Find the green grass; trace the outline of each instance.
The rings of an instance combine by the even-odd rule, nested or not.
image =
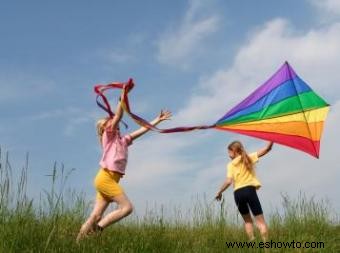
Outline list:
[[[247,241],[240,219],[228,210],[223,202],[218,206],[209,204],[204,197],[193,200],[193,208],[184,215],[178,207],[170,218],[166,218],[164,214],[164,206],[152,208],[142,217],[132,216],[123,221],[113,225],[98,236],[93,236],[86,239],[78,246],[75,242],[75,237],[90,208],[83,195],[72,191],[64,191],[70,171],[66,172],[62,165],[60,169],[55,165],[50,176],[51,182],[51,189],[43,192],[40,199],[34,201],[28,197],[26,192],[28,167],[28,157],[19,177],[15,180],[7,155],[3,158],[0,149],[0,253],[18,252],[125,252],[244,252],[265,252],[263,249],[228,249],[225,242],[240,241]],[[277,242],[289,242],[293,241],[306,242],[324,242],[325,249],[270,249],[266,252],[317,252],[340,253],[340,230],[339,219],[330,213],[330,207],[324,201],[317,201],[301,194],[298,199],[291,199],[287,196],[282,196],[283,201],[282,210],[274,212],[266,217],[269,223],[270,240]]]

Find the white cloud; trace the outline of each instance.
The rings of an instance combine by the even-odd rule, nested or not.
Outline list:
[[[338,126],[340,122],[340,91],[337,78],[340,64],[340,23],[335,23],[319,29],[312,29],[304,33],[298,31],[285,19],[275,19],[256,29],[237,53],[231,67],[218,70],[211,76],[202,79],[185,107],[175,114],[173,125],[211,123],[242,99],[275,72],[286,59],[290,62],[300,76],[317,92],[335,104],[326,123],[325,135],[322,143],[321,160],[316,160],[301,152],[277,145],[272,153],[263,159],[259,168],[259,174],[264,186],[260,193],[266,210],[272,205],[278,206],[281,201],[280,193],[287,192],[291,197],[297,196],[299,189],[310,195],[314,194],[318,197],[329,197],[334,207],[339,209],[339,190],[335,190],[340,171],[336,165],[334,154],[338,149],[337,136]],[[225,167],[226,157],[216,150],[216,155],[205,161],[200,157],[200,164],[195,163],[195,150],[202,146],[213,150],[217,148],[210,138],[218,133],[208,132],[196,132],[191,135],[183,134],[179,137],[172,136],[168,138],[155,136],[147,140],[142,140],[131,153],[130,173],[127,185],[133,192],[133,199],[145,201],[145,197],[161,203],[171,197],[186,205],[189,192],[193,195],[197,192],[207,191],[212,197],[225,175]],[[238,136],[241,140],[245,140],[250,151],[261,145],[249,138]],[[190,169],[190,179],[183,179],[181,174]],[[180,153],[186,150],[192,150],[192,154],[185,158]],[[143,192],[135,192],[138,188]],[[144,203],[138,203],[140,207]],[[152,145],[154,149],[149,150]]]
[[[222,69],[217,71],[213,75],[202,80],[195,94],[189,100],[188,104],[184,109],[179,111],[176,117],[180,122],[210,122],[217,119],[216,115],[220,116],[242,99],[268,78],[283,64],[285,60],[289,61],[298,74],[320,94],[334,99],[340,96],[340,89],[338,85],[338,71],[340,63],[340,23],[335,23],[329,27],[318,30],[311,30],[304,34],[297,33],[286,20],[280,19],[276,19],[269,22],[262,27],[257,29],[252,35],[244,46],[240,48],[231,67],[225,70]]]
[[[204,45],[204,42],[210,35],[218,30],[218,17],[215,15],[211,15],[207,17],[196,18],[200,12],[205,12],[204,7],[206,7],[207,3],[206,1],[200,1],[196,0],[194,1],[190,1],[190,6],[178,28],[165,32],[160,38],[158,42],[158,53],[157,58],[161,63],[178,66],[184,68],[188,68],[194,59],[199,55]]]
[[[340,1],[338,0],[309,0],[311,3],[327,14],[338,15],[340,14]]]
[[[335,102],[340,100],[340,89],[338,85],[338,72],[340,64],[340,23],[335,23],[319,30],[313,29],[304,34],[297,32],[286,20],[277,19],[269,22],[254,32],[245,45],[238,51],[233,64],[229,69],[217,71],[213,76],[202,81],[200,87],[200,92],[209,91],[206,95],[195,95],[191,97],[187,107],[178,113],[179,120],[190,119],[191,122],[203,121],[211,121],[214,115],[220,115],[243,98],[269,77],[285,60],[289,61],[297,71],[299,75],[303,78],[319,93],[324,97],[328,97]],[[335,178],[339,178],[339,174],[334,157],[334,153],[338,148],[336,133],[340,121],[339,114],[339,101],[333,108],[326,126],[326,135],[322,147],[321,160],[315,160],[302,153],[286,148],[279,147],[276,155],[272,158],[268,158],[266,163],[263,167],[275,170],[274,174],[263,172],[263,180],[267,190],[263,194],[265,199],[272,200],[274,204],[278,205],[278,200],[275,200],[275,196],[279,198],[280,193],[285,191],[294,197],[299,189],[303,189],[306,193],[312,193],[322,197],[327,196],[331,199],[333,204],[338,204],[338,192],[332,192],[336,186]],[[302,162],[296,165],[296,159]],[[219,170],[211,170],[213,174]],[[298,180],[304,178],[303,183]],[[325,183],[331,187],[324,187]],[[292,157],[289,160],[283,157]],[[202,176],[207,172],[202,171]]]
[[[283,60],[288,60],[297,71],[302,78],[306,77],[308,82],[317,90],[321,90],[329,95],[334,93],[333,89],[337,87],[337,82],[336,78],[338,66],[340,65],[340,50],[339,46],[340,40],[340,23],[335,23],[327,27],[318,29],[312,29],[305,34],[301,34],[292,27],[286,20],[281,19],[277,19],[266,24],[263,30],[257,32],[246,47],[240,50],[235,60],[235,68],[242,73],[249,72],[264,73],[268,73],[273,65],[277,67],[285,61]]]

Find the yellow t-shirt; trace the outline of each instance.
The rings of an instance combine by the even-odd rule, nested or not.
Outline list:
[[[227,176],[228,178],[232,178],[234,183],[234,191],[243,187],[248,186],[255,186],[257,189],[261,187],[261,183],[259,181],[256,177],[255,171],[254,168],[252,170],[248,170],[244,165],[244,164],[240,162],[241,157],[239,156],[238,156],[228,163],[227,168]],[[248,155],[252,161],[253,165],[254,164],[259,160],[257,153],[257,152],[249,154]]]

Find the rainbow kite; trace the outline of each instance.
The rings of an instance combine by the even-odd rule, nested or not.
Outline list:
[[[262,139],[271,141],[303,151],[315,157],[319,158],[320,141],[324,123],[330,106],[310,88],[295,72],[286,61],[283,66],[266,82],[241,102],[229,111],[219,120],[214,124],[206,126],[180,127],[165,129],[160,129],[150,124],[142,118],[131,112],[128,97],[128,93],[134,86],[132,78],[126,83],[113,83],[105,85],[96,85],[94,89],[97,94],[97,104],[108,113],[111,118],[114,115],[106,98],[103,92],[109,89],[116,88],[123,90],[123,95],[122,106],[125,112],[141,126],[163,133],[169,133],[190,131],[200,129],[208,129],[213,128],[221,130],[230,131]],[[102,99],[103,103],[98,99]]]
[[[275,142],[281,144],[303,151],[316,157],[319,158],[320,141],[325,120],[330,106],[308,86],[295,72],[286,61],[283,66],[266,82],[241,102],[224,115],[221,119],[216,122],[215,127],[221,130],[226,130]]]

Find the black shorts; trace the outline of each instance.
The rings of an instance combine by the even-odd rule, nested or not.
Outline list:
[[[236,204],[240,213],[243,215],[249,214],[249,208],[254,216],[258,215],[263,214],[262,208],[258,197],[256,192],[256,188],[253,186],[247,186],[236,190],[234,193],[234,196]]]

